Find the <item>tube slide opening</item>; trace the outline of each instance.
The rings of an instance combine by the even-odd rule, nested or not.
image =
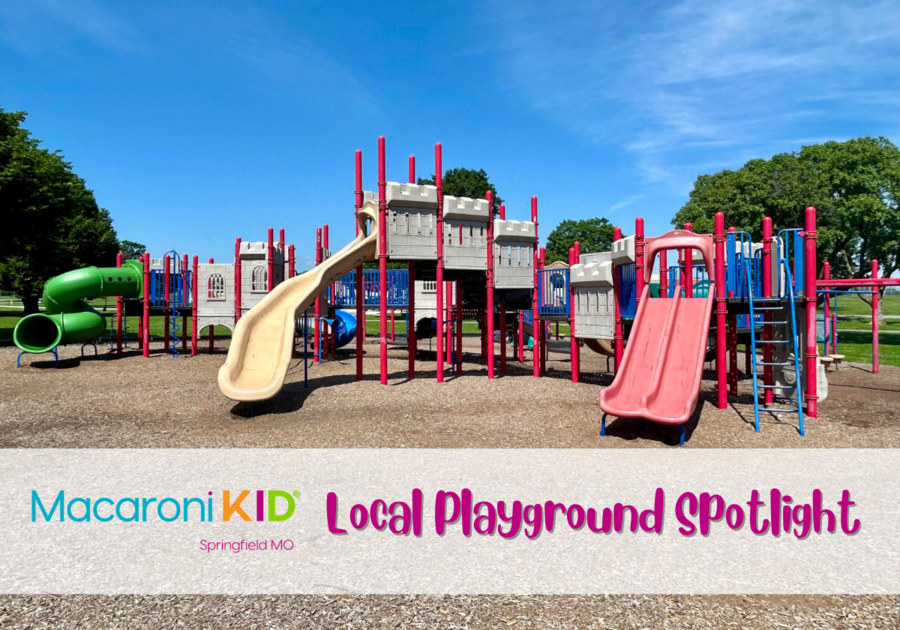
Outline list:
[[[20,320],[15,327],[13,335],[14,341],[17,347],[26,352],[33,353],[49,352],[60,343],[62,336],[62,327],[50,317],[45,314],[37,313],[28,316]]]

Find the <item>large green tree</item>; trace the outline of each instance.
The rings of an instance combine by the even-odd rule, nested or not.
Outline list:
[[[594,218],[585,220],[565,220],[558,224],[550,234],[547,240],[546,251],[547,263],[561,260],[568,263],[568,252],[576,240],[579,242],[580,253],[592,253],[610,250],[613,241],[614,227],[606,218]]]
[[[123,254],[123,261],[131,260],[135,260],[146,252],[146,246],[140,243],[128,240],[122,240],[118,242],[118,251]]]
[[[44,283],[51,277],[74,268],[92,265],[114,265],[117,248],[116,235],[108,212],[98,207],[92,192],[86,188],[84,181],[72,172],[71,166],[59,153],[40,148],[40,141],[33,138],[23,126],[25,112],[6,112],[0,108],[0,213],[2,220],[0,231],[0,288],[14,293],[23,301],[26,314],[36,312]]]
[[[741,168],[698,177],[687,203],[678,212],[672,222],[676,227],[692,221],[695,231],[712,233],[715,212],[724,211],[727,225],[751,233],[755,240],[761,239],[762,217],[771,216],[775,229],[803,227],[805,207],[810,206],[817,208],[817,275],[821,277],[824,262],[829,262],[834,278],[863,278],[871,273],[871,259],[878,259],[881,277],[891,276],[900,266],[900,150],[886,138],[863,137],[843,142],[830,142],[802,147],[801,151],[776,155],[769,160],[751,160]],[[868,302],[870,297],[859,296]]]
[[[455,168],[444,172],[442,179],[442,194],[457,197],[467,197],[475,199],[484,199],[486,191],[491,190],[493,198],[493,208],[494,214],[498,214],[500,205],[504,202],[499,196],[495,187],[489,180],[488,174],[482,169],[477,170],[462,168]],[[435,185],[435,179],[433,175],[430,179],[418,178],[418,185]]]

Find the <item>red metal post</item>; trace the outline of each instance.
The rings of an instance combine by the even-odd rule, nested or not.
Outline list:
[[[356,340],[356,380],[363,380],[363,350],[367,322],[364,307],[364,289],[363,284],[364,276],[362,264],[356,268],[355,275],[356,317],[357,321]],[[362,174],[362,152],[358,149],[355,153],[355,213],[356,235],[359,236],[359,225],[358,216],[359,210],[363,205]]]
[[[501,354],[501,373],[506,375],[506,355],[507,351],[506,346],[507,341],[504,333],[501,334],[502,339]],[[501,328],[505,331],[506,323],[506,304],[504,300],[501,305]],[[505,204],[500,204],[499,213],[499,220],[506,220],[506,208]],[[488,251],[489,258],[492,259],[494,254],[492,246]],[[493,220],[491,220],[491,229],[493,229]]]
[[[684,283],[685,297],[689,298],[693,297],[693,272],[692,259],[693,257],[691,249],[684,249]],[[684,230],[691,232],[692,230],[692,223],[684,223]]]
[[[645,283],[645,278],[644,233],[644,221],[642,217],[637,217],[635,224],[635,254],[636,260],[635,265],[636,287],[636,307],[639,307],[642,293]]]
[[[145,252],[143,263],[144,285],[143,289],[144,297],[142,327],[142,341],[143,357],[149,357],[150,327],[150,308],[151,304],[150,289],[150,257],[148,252]]]
[[[457,333],[456,338],[456,362],[454,368],[454,373],[458,374],[462,373],[462,315],[463,311],[462,306],[462,285],[456,280],[456,329]],[[448,347],[448,353],[451,351]]]
[[[540,371],[541,375],[545,374],[548,355],[549,325],[549,322],[542,321],[540,326],[541,342],[540,365]],[[546,255],[546,251],[544,247],[541,247],[539,257],[539,269],[543,270],[545,266]]]
[[[182,302],[181,306],[185,308],[188,306],[188,293],[189,289],[188,276],[188,255],[184,253],[182,261],[183,290],[182,297]],[[182,316],[182,352],[186,352],[187,348],[187,315],[185,309]]]
[[[444,286],[443,274],[444,270],[443,249],[443,202],[442,179],[442,145],[438,142],[435,146],[435,184],[437,188],[437,195],[438,201],[436,221],[437,243],[436,286],[436,310],[437,322],[436,349],[437,353],[436,368],[436,376],[438,384],[443,382],[444,342],[444,313],[443,296]]]
[[[445,329],[444,334],[446,345],[446,365],[452,365],[452,333],[453,305],[452,301],[453,293],[453,282],[446,282],[445,309]]]
[[[326,222],[323,227],[323,248],[322,263],[325,259],[325,253],[330,250],[329,226]],[[333,284],[328,287],[326,295],[327,295],[327,304],[326,308],[330,309],[333,304],[333,297],[334,293]],[[326,323],[325,325],[326,329],[330,329],[330,326]],[[326,317],[330,315],[330,312],[326,312]],[[326,352],[328,352],[328,346],[326,346]]]
[[[271,292],[274,287],[274,257],[273,253],[274,245],[274,233],[273,228],[269,227],[267,235],[267,291]]]
[[[574,287],[571,283],[571,267],[576,264],[576,258],[575,249],[573,246],[569,251],[570,282],[569,287],[569,315],[568,320],[570,328],[570,343],[571,365],[571,381],[576,384],[579,380],[579,370],[578,343],[575,334],[575,291]]]
[[[715,216],[715,229],[714,233],[715,253],[715,263],[716,337],[717,401],[719,409],[725,409],[727,405],[726,342],[726,325],[727,303],[725,280],[725,230],[723,213],[719,212]]]
[[[816,279],[817,275],[816,262],[816,211],[814,207],[807,207],[805,213],[805,232],[804,236],[805,266],[805,289],[807,325],[806,338],[807,410],[808,417],[817,418],[817,369],[816,314]]]
[[[668,296],[668,273],[667,250],[660,250],[659,255],[659,293],[660,297],[664,298]]]
[[[295,255],[295,248],[294,244],[290,244],[288,248],[288,271],[287,278],[293,278],[296,276]]]
[[[415,282],[416,266],[415,261],[408,262],[408,282],[407,339],[409,363],[408,372],[408,376],[410,379],[415,377],[415,362],[417,354],[417,344],[415,324]],[[409,168],[408,179],[410,184],[416,184],[416,163],[414,154],[409,156]]]
[[[827,356],[833,353],[832,349],[833,345],[831,338],[831,333],[830,303],[831,293],[824,293],[824,299],[823,303],[824,311],[824,318],[823,325],[825,341],[824,346],[825,355]],[[825,262],[823,266],[823,280],[830,280],[830,262]]]
[[[493,252],[493,194],[490,190],[485,192],[485,197],[488,203],[489,209],[489,219],[487,229],[487,334],[488,341],[487,346],[488,351],[487,358],[487,364],[488,378],[493,379],[495,375],[495,354],[494,331],[494,272],[493,263],[494,259]]]
[[[212,323],[208,328],[209,348],[209,353],[213,355],[215,348],[215,327]],[[210,257],[209,260],[209,264],[214,264],[214,258]],[[269,277],[271,282],[271,274]],[[269,234],[271,235],[271,228]]]
[[[236,325],[242,315],[242,264],[240,254],[241,238],[237,237],[235,243],[234,266],[234,298],[235,302],[234,309],[234,321]]]
[[[506,315],[506,304],[505,300],[501,300],[500,305],[500,322],[500,373],[505,375],[507,372],[507,338]]]
[[[116,350],[117,354],[121,354],[122,350],[123,332],[122,327],[123,321],[123,297],[119,294],[116,301]],[[117,268],[122,267],[123,256],[120,251],[117,255]]]
[[[317,295],[314,304],[314,345],[313,362],[318,363],[320,359],[321,335],[321,327],[320,323],[321,313],[321,296]],[[318,266],[322,263],[323,250],[322,252],[322,229],[317,227],[316,233],[315,265]]]
[[[540,346],[544,344],[541,338],[538,297],[539,267],[539,259],[538,214],[538,208],[537,197],[533,196],[531,202],[531,217],[535,227],[535,239],[533,259],[533,279],[532,302],[533,372],[534,378],[539,378],[541,374],[540,367]]]
[[[171,264],[171,256],[167,253],[164,257],[164,266],[163,279],[164,277],[163,292],[164,332],[164,352],[170,347],[170,294],[171,272],[170,266]]]
[[[575,342],[575,363],[576,373],[580,372],[580,358],[581,344],[576,337]],[[580,242],[575,240],[574,244],[575,263],[580,265]],[[575,339],[574,319],[573,316],[572,325],[570,330],[570,334]]]
[[[285,232],[284,228],[279,228],[279,236],[278,249],[280,250],[282,257],[282,281],[284,281],[288,276],[286,272],[285,249]]]
[[[762,288],[763,297],[767,298],[772,297],[772,247],[773,235],[772,221],[771,217],[764,217],[763,222],[762,275],[763,273]],[[773,362],[773,349],[771,344],[767,343],[763,347],[764,377],[764,385],[770,386],[774,384],[774,375],[772,366],[768,364]],[[762,335],[763,341],[771,341],[773,337],[771,325],[763,325]],[[766,407],[774,401],[774,395],[772,389],[766,388],[765,393]],[[767,323],[772,321],[772,311],[764,311],[764,319]],[[747,352],[749,357],[751,351],[748,347]]]
[[[181,260],[181,273],[182,285],[181,304],[182,308],[181,317],[181,352],[187,352],[187,315],[188,295],[188,273],[187,268],[188,264],[187,257],[185,253]]]
[[[876,286],[872,286],[872,351],[873,373],[879,373],[880,369],[879,364],[879,329],[878,316],[880,289]],[[878,261],[873,259],[871,265],[871,276],[873,280],[878,280],[879,272]]]
[[[520,363],[524,363],[524,311],[521,309],[518,313],[518,360]]]
[[[386,216],[387,212],[386,189],[385,138],[381,135],[378,139],[378,174],[379,210],[378,215],[379,227],[378,248],[379,270],[379,301],[380,323],[380,383],[385,386],[387,382],[387,283]]]
[[[191,346],[191,356],[197,356],[198,336],[199,331],[198,326],[198,256],[194,255],[192,261],[191,289],[192,301],[192,309]]]
[[[728,326],[728,336],[727,336],[729,352],[729,393],[734,396],[737,396],[738,384],[737,351],[737,335],[736,328],[737,322],[735,314],[729,314],[727,318]],[[728,227],[728,233],[735,233],[735,227]],[[734,297],[731,293],[727,297]]]
[[[620,302],[621,298],[619,274],[617,265],[612,265],[613,272],[614,292],[614,316],[615,320],[614,339],[614,370],[617,375],[623,356],[624,336]],[[622,240],[622,232],[620,227],[614,227],[614,241]]]

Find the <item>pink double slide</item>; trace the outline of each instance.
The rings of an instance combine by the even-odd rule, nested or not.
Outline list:
[[[681,297],[681,291],[676,291],[674,297],[651,298],[648,284],[641,290],[641,300],[620,368],[612,384],[600,393],[600,406],[604,414],[600,435],[605,435],[606,415],[645,419],[662,424],[681,425],[681,444],[684,440],[684,424],[694,412],[698,399],[715,290],[711,283],[706,297]],[[647,240],[646,269],[652,270],[656,253],[665,250],[698,249],[707,268],[708,277],[714,278],[712,235],[698,235],[682,230],[675,230],[657,238]]]

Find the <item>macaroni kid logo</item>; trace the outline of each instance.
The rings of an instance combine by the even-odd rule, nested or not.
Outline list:
[[[67,498],[64,490],[60,490],[55,497],[42,500],[37,491],[31,490],[31,522],[69,521],[74,522],[145,522],[159,521],[163,522],[188,521],[210,522],[220,520],[224,522],[271,522],[286,521],[292,517],[301,493],[297,491],[289,492],[281,490],[244,490],[233,493],[229,490],[222,490],[220,502],[214,501],[213,491],[209,491],[206,498],[193,497],[177,498],[140,497],[100,498],[80,497]]]

